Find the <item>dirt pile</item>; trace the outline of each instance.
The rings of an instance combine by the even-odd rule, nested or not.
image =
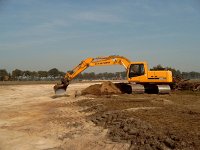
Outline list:
[[[105,81],[107,82],[103,82],[102,84],[98,84],[92,85],[88,87],[82,91],[82,95],[90,94],[97,95],[103,95],[116,94],[120,94],[125,92],[121,89],[124,89],[119,87],[122,87],[123,84],[115,84],[109,81]]]
[[[101,90],[100,92],[101,87],[101,84],[95,84],[93,85],[92,85],[88,87],[83,90],[82,89],[82,93],[81,91],[82,95],[90,94],[97,95],[101,95]]]
[[[101,86],[101,89],[100,90],[102,94],[120,94],[121,92],[119,88],[113,83],[109,81],[105,82],[103,82]]]
[[[92,116],[91,119],[96,125],[99,125],[109,129],[108,135],[110,139],[111,139],[116,142],[122,142],[129,141],[131,145],[130,144],[130,149],[177,149],[190,148],[194,146],[194,143],[187,141],[182,141],[182,139],[178,136],[172,132],[164,133],[158,129],[153,127],[151,124],[138,118],[131,118],[127,117],[125,113],[113,112],[105,112],[105,113],[97,115]]]
[[[176,78],[174,78],[174,84],[173,89],[178,90],[183,90],[196,91],[200,91],[200,82],[194,82],[196,81],[192,82],[188,79]]]
[[[79,101],[78,105],[85,108],[83,112],[94,112],[86,118],[90,120],[98,126],[101,126],[109,130],[108,131],[107,136],[113,141],[120,143],[130,143],[130,149],[199,149],[200,145],[200,137],[199,126],[200,120],[199,97],[200,95],[191,93],[191,95],[178,92],[170,95],[131,95],[124,94],[116,96],[106,97],[99,97],[92,100],[88,99],[89,100]],[[167,101],[171,101],[173,103],[164,103]]]

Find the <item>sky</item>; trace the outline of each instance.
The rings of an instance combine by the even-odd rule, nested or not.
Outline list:
[[[9,72],[15,69],[38,71],[56,68],[64,72],[71,69],[82,61],[88,57],[106,56],[113,55],[121,55],[133,61],[147,61],[150,67],[160,64],[163,66],[168,66],[173,67],[182,71],[195,71],[200,72],[200,0],[0,0],[0,69],[7,69]],[[88,69],[87,71],[106,72],[124,71],[123,66],[113,67],[97,67]]]

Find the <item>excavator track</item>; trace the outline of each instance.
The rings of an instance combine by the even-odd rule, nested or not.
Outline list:
[[[146,85],[138,84],[131,84],[132,92],[134,94],[141,94],[148,93],[163,94],[169,94],[171,90],[170,86],[168,85],[158,85],[150,84]]]
[[[145,93],[145,90],[144,85],[138,84],[131,84],[132,92],[134,94],[141,94]]]
[[[161,94],[169,94],[171,90],[170,86],[168,85],[157,85],[158,89],[158,93]]]

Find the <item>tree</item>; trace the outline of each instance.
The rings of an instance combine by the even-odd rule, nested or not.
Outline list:
[[[83,79],[83,74],[81,73],[76,77],[81,80]]]
[[[17,79],[21,76],[23,75],[23,71],[22,71],[18,69],[14,69],[16,70],[12,71],[12,75],[13,79]]]
[[[60,75],[60,71],[56,68],[52,68],[54,69],[50,69],[48,72],[48,75],[54,77],[54,78],[59,76]]]
[[[32,73],[31,72],[31,71],[26,70],[28,71],[23,71],[23,75],[27,77],[30,77]]]
[[[123,79],[125,79],[127,76],[127,71],[123,71],[121,74]]]
[[[0,69],[0,81],[3,81],[7,76],[8,78],[8,71],[7,73],[6,69]]]
[[[38,71],[38,74],[39,78],[46,78],[48,76],[48,72],[46,71]]]
[[[96,76],[94,72],[90,72],[92,73],[88,73],[88,77],[90,80],[95,79]]]
[[[9,80],[12,80],[12,76],[11,73],[8,73],[8,76]]]
[[[66,73],[61,71],[59,72],[60,76],[64,76]]]
[[[98,73],[96,76],[97,79],[103,79],[103,73]]]
[[[159,65],[155,66],[151,69],[149,70],[165,70],[165,69],[162,65],[158,64]]]
[[[35,80],[38,76],[38,72],[34,71],[32,73],[31,71],[31,76],[32,80]]]

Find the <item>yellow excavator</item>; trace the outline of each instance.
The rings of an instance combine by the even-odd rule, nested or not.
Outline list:
[[[73,80],[78,75],[82,72],[89,67],[100,66],[118,65],[122,65],[125,67],[127,74],[127,79],[129,83],[132,88],[132,93],[143,93],[147,91],[152,91],[150,90],[157,91],[157,93],[160,93],[165,94],[171,92],[170,83],[171,85],[173,80],[172,76],[172,72],[168,70],[156,71],[152,71],[148,70],[148,66],[147,62],[132,62],[128,59],[122,56],[114,55],[112,56],[102,57],[92,58],[88,58],[84,60],[71,71],[73,72],[67,72],[65,76],[61,79],[61,83],[58,84],[54,86],[54,90],[56,95],[58,95],[63,94],[66,90],[71,80]]]

